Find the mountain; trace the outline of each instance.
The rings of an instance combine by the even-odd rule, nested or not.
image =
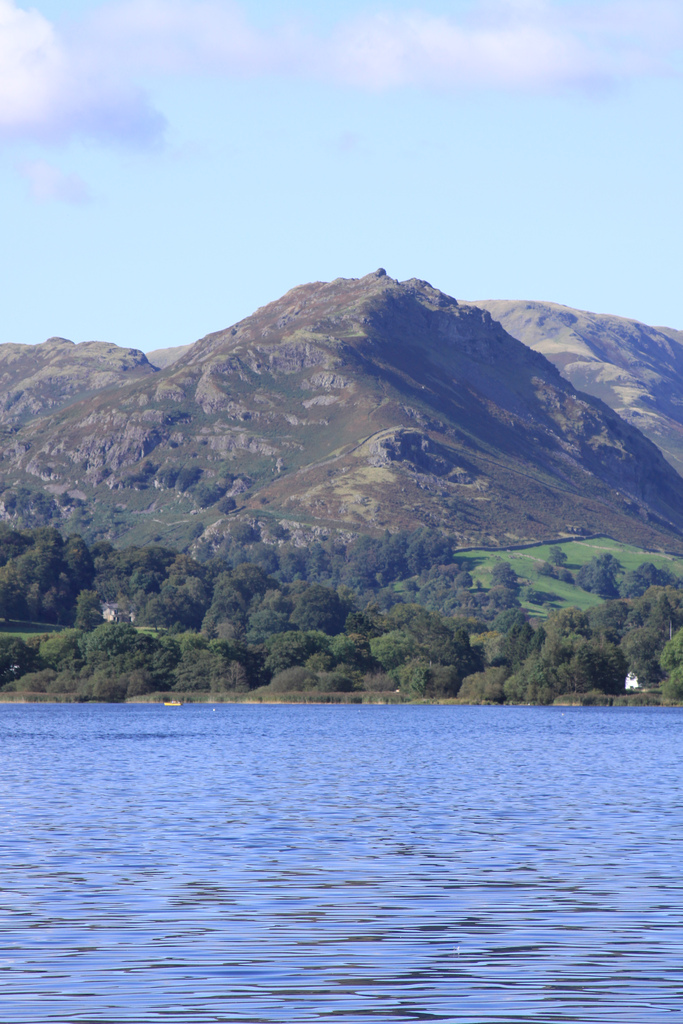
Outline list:
[[[155,350],[147,353],[147,359],[156,368],[161,369],[171,365],[175,362],[188,351],[191,345],[183,345],[179,346]]]
[[[683,481],[652,443],[600,401],[578,392],[544,356],[512,337],[486,310],[460,303],[421,280],[395,281],[382,270],[365,277],[302,285],[233,326],[203,338],[167,368],[99,392],[18,426],[0,448],[0,514],[16,522],[42,517],[121,542],[160,540],[178,545],[200,537],[207,550],[241,519],[254,523],[264,539],[341,531],[344,535],[427,526],[448,530],[460,545],[502,546],[598,532],[641,546],[683,550]]]
[[[39,345],[0,344],[0,425],[16,425],[47,411],[59,409],[66,404],[129,381],[145,378],[156,371],[142,351],[100,342],[86,342],[77,345],[64,338],[54,337]]]
[[[516,301],[485,300],[476,304],[488,310],[511,335],[547,357],[576,388],[602,400],[655,443],[679,473],[683,473],[683,331],[660,327],[651,327],[637,321],[615,316],[591,313],[551,303]]]

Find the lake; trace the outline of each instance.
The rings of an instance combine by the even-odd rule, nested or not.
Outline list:
[[[5,705],[0,705],[0,772],[2,831],[0,850],[0,1019],[4,1022],[188,1022],[392,1024],[396,1022],[654,1022],[680,1020],[683,1012],[683,788],[681,784],[683,709],[418,706],[98,705]]]

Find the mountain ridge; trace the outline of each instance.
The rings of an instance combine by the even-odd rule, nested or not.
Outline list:
[[[357,533],[431,526],[451,533],[458,546],[509,545],[600,532],[646,546],[683,549],[683,482],[652,443],[600,401],[578,392],[544,356],[510,335],[484,308],[459,301],[418,279],[400,282],[380,270],[364,277],[301,285],[228,328],[204,336],[165,369],[151,371],[21,424],[0,446],[2,485],[0,514],[12,519],[12,494],[38,489],[61,500],[59,515],[92,536],[106,536],[121,542],[162,539],[215,549],[238,518],[249,521],[265,541],[274,542],[280,529]],[[86,506],[71,506],[67,497],[77,492]]]
[[[678,472],[683,472],[683,331],[662,327],[652,327],[637,320],[606,314],[598,314],[548,302],[501,300],[481,300],[476,304],[486,309],[515,337],[547,357],[576,388],[601,399],[655,443]]]

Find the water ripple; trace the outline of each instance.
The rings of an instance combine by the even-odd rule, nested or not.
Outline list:
[[[1,706],[0,1019],[17,1024],[223,1021],[243,1024],[400,1022],[644,1024],[680,1019],[683,1002],[683,916],[681,744],[683,713],[676,709],[575,709],[431,707],[197,706],[175,710],[143,705]]]

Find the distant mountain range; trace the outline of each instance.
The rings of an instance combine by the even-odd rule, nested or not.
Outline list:
[[[511,335],[547,357],[577,389],[601,399],[657,445],[671,464],[683,474],[683,332],[663,327],[650,327],[637,321],[610,315],[589,313],[552,303],[489,300],[476,303],[499,321]]]
[[[161,369],[171,365],[183,356],[192,346],[190,344],[162,349],[158,349],[147,353],[147,358],[154,367]]]
[[[558,537],[602,533],[637,545],[683,551],[683,480],[673,467],[675,391],[683,335],[537,303],[462,304],[420,280],[398,282],[379,271],[366,277],[300,286],[237,324],[184,348],[148,354],[98,343],[77,346],[58,338],[39,346],[0,346],[4,408],[0,414],[0,515],[16,524],[47,522],[118,541],[211,545],[246,518],[265,540],[427,526],[447,530],[462,545],[508,546]],[[628,380],[637,400],[626,401],[617,370]],[[575,375],[587,389],[604,388],[598,397],[579,391]],[[656,445],[666,439],[668,463]]]

